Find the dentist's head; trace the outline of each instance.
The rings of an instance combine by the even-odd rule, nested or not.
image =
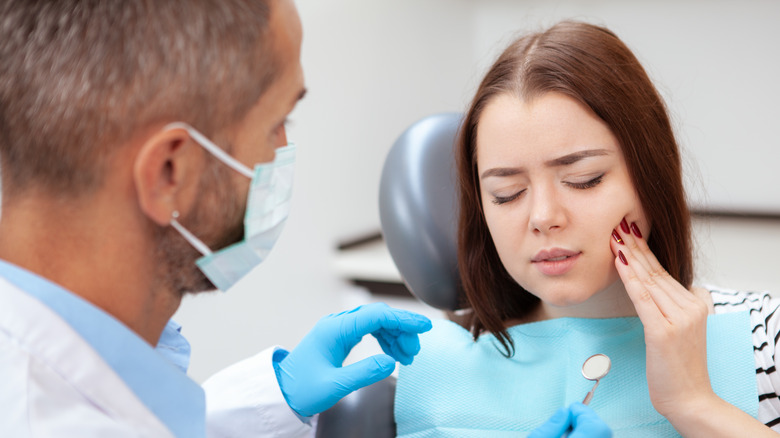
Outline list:
[[[302,29],[292,0],[193,0],[184,7],[178,2],[86,2],[65,0],[56,2],[2,2],[0,32],[0,144],[3,212],[0,257],[41,273],[114,314],[126,316],[128,320],[145,318],[142,314],[175,309],[183,293],[213,289],[214,285],[194,263],[203,255],[170,224],[178,224],[214,253],[244,239],[248,193],[256,178],[236,171],[215,157],[192,133],[198,132],[246,169],[274,161],[276,149],[287,144],[285,119],[305,92],[300,57]],[[241,276],[231,272],[230,285]]]

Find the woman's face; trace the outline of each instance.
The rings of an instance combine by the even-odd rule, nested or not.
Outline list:
[[[645,236],[649,236],[649,227],[630,177],[619,143],[605,123],[583,105],[561,93],[549,92],[527,102],[507,94],[496,96],[484,109],[478,124],[476,156],[483,208],[488,227],[502,263],[516,282],[543,301],[535,320],[566,316],[603,317],[634,315],[634,310],[618,277],[609,243],[613,229],[618,228],[622,219],[636,223]]]

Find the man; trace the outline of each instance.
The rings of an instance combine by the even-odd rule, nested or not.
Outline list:
[[[170,321],[184,294],[229,287],[266,257],[286,217],[293,147],[286,147],[285,120],[305,91],[300,59],[301,25],[292,0],[196,0],[180,2],[58,0],[32,2],[0,1],[0,157],[2,161],[2,220],[0,224],[0,368],[0,423],[5,436],[161,436],[198,437],[206,434],[236,436],[304,436],[310,433],[310,418],[353,390],[388,377],[398,361],[408,365],[419,349],[418,334],[431,328],[423,316],[379,305],[368,306],[323,318],[291,353],[276,347],[223,371],[206,384],[206,393],[185,375],[189,346]],[[377,338],[385,353],[344,368],[341,364],[352,347],[369,332]]]

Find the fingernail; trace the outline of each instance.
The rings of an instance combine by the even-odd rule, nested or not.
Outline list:
[[[618,255],[618,256],[620,260],[623,264],[627,266],[628,264],[627,260],[621,250],[620,252],[619,250]]]
[[[624,217],[620,224],[621,228],[622,229],[624,233],[630,233],[629,225],[628,224],[625,218]]]
[[[618,243],[622,245],[624,245],[624,243],[622,239],[616,230],[613,229],[612,234],[613,239]]]
[[[639,229],[636,224],[632,222],[631,227],[631,228],[633,232],[638,238],[642,238],[642,235]]]

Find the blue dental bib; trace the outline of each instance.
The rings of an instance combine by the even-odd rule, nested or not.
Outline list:
[[[475,342],[468,331],[450,321],[438,320],[431,331],[421,336],[421,350],[413,364],[400,369],[396,393],[395,408],[398,436],[408,438],[431,437],[514,437],[528,433],[542,424],[558,409],[583,399],[594,383],[582,377],[581,367],[589,356],[600,352],[610,357],[612,364],[609,374],[601,380],[590,405],[613,430],[615,437],[675,437],[679,435],[667,420],[655,411],[650,401],[646,379],[644,332],[640,320],[635,317],[606,319],[561,318],[511,327],[509,331],[515,343],[515,355],[509,359],[503,356],[501,346],[492,334],[483,335]],[[709,316],[707,331],[708,370],[714,391],[723,399],[756,418],[758,410],[758,399],[750,320],[747,311]]]

